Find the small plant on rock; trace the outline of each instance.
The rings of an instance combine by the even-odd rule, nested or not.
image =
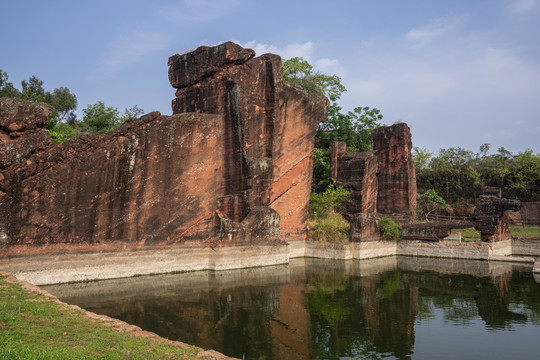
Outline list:
[[[312,194],[310,198],[308,224],[311,236],[313,240],[325,242],[344,243],[349,241],[350,223],[340,214],[344,211],[346,202],[350,201],[348,191],[341,187],[336,188],[332,183],[323,193],[317,194]]]
[[[378,222],[377,226],[383,238],[389,240],[400,240],[403,234],[403,230],[402,227],[391,219],[385,216],[383,216]]]

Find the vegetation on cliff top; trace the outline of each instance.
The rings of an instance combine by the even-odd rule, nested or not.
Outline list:
[[[478,153],[459,148],[441,149],[436,156],[423,148],[414,147],[413,156],[416,168],[417,184],[419,192],[429,189],[433,189],[451,204],[462,201],[474,204],[480,194],[483,186],[494,186],[502,188],[503,197],[525,201],[540,200],[540,154],[535,154],[529,149],[514,155],[501,146],[495,154],[489,154],[490,144],[482,144]]]
[[[90,318],[82,312],[41,294],[23,289],[19,284],[6,281],[6,276],[0,274],[0,358],[5,359],[197,359],[196,354],[202,349],[191,346],[185,346],[156,337],[137,336],[113,327],[104,321]]]
[[[327,75],[314,71],[313,66],[302,58],[297,57],[283,61],[283,76],[284,80],[298,84],[309,91],[313,91],[327,96],[331,102],[326,122],[320,124],[316,135],[313,166],[313,183],[329,182],[329,169],[330,165],[329,146],[331,141],[341,141],[346,143],[348,152],[372,151],[372,140],[371,131],[381,125],[380,121],[383,117],[378,109],[367,107],[357,107],[352,111],[344,112],[338,101],[346,89],[337,75]]]
[[[112,130],[118,127],[127,119],[137,117],[143,114],[144,111],[136,106],[126,109],[122,114],[117,108],[111,107],[107,107],[103,102],[99,101],[95,104],[89,104],[83,111],[83,118],[78,120],[75,112],[77,105],[77,99],[75,94],[71,93],[67,87],[62,87],[56,88],[52,91],[46,91],[43,86],[44,82],[34,75],[27,80],[23,80],[21,83],[22,90],[18,90],[12,83],[8,81],[8,75],[0,69],[0,97],[6,97],[19,98],[31,101],[44,102],[51,106],[52,112],[49,117],[46,127],[54,141],[58,143],[62,143],[83,133],[98,134],[104,133]]]

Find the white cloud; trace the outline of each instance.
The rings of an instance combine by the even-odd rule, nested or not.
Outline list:
[[[460,27],[464,21],[464,19],[460,17],[435,17],[426,24],[420,27],[412,29],[406,33],[405,38],[415,47],[420,47],[425,45],[436,39],[446,35],[454,31]]]
[[[535,9],[538,5],[538,0],[512,0],[509,5],[509,7],[512,12],[519,13],[523,13],[531,11]]]
[[[251,48],[255,51],[257,56],[267,53],[271,53],[280,55],[284,59],[288,59],[294,57],[301,57],[305,59],[303,60],[311,61],[312,56],[314,48],[314,44],[312,42],[298,43],[289,44],[284,47],[280,47],[273,45],[266,44],[257,42],[258,41],[253,40],[246,43],[242,43],[236,40],[231,40],[236,43],[237,43],[246,48]]]

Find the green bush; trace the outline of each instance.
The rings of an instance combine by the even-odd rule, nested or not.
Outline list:
[[[341,187],[336,188],[332,183],[323,193],[317,194],[310,194],[309,213],[310,218],[315,218],[324,217],[333,212],[343,212],[345,209],[345,204],[350,201],[350,192]]]
[[[78,134],[76,130],[72,127],[69,125],[65,123],[57,123],[55,126],[48,130],[51,136],[56,143],[60,144],[68,140],[77,136]]]
[[[311,238],[316,241],[336,243],[345,243],[349,242],[350,223],[340,214],[335,212],[331,212],[321,217],[313,218],[308,221],[308,225],[310,230]]]
[[[377,226],[383,238],[389,240],[400,240],[403,234],[403,230],[402,227],[391,219],[387,217],[383,216],[379,221]]]

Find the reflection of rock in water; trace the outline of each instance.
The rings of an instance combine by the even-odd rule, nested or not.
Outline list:
[[[415,322],[436,318],[436,311],[442,311],[443,319],[453,324],[464,325],[480,319],[490,328],[508,327],[531,316],[540,324],[540,290],[528,270],[529,282],[520,282],[519,266],[503,263],[496,266],[485,261],[401,258],[394,257],[367,261],[344,261],[305,259],[293,260],[290,265],[219,272],[200,272],[43,287],[65,301],[76,303],[90,310],[120,318],[166,337],[217,350],[231,356],[251,358],[294,359],[330,358],[359,355],[370,358],[392,355],[400,359],[409,359],[413,353],[416,337]],[[516,304],[523,304],[530,312],[516,313]],[[423,268],[422,272],[412,271],[416,267]]]

